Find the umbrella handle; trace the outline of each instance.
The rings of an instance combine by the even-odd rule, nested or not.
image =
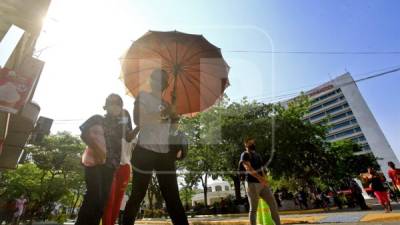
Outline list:
[[[174,107],[175,109],[176,105],[176,90],[177,80],[178,72],[175,70],[173,74],[174,77],[173,88],[171,95],[171,103],[172,107]]]

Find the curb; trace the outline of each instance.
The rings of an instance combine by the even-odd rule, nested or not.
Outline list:
[[[363,217],[360,221],[363,222],[393,222],[400,221],[400,213],[378,213],[374,214],[368,214]]]

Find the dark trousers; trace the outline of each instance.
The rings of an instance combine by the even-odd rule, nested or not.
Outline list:
[[[356,195],[355,193],[355,198],[357,203],[360,207],[362,209],[366,209],[370,208],[368,207],[362,194],[363,193],[357,193]]]
[[[84,197],[82,205],[79,211],[77,220],[75,224],[78,225],[99,225],[105,206],[107,202],[112,182],[115,169],[104,165],[100,165],[92,167],[85,167],[85,180],[87,189]]]
[[[187,218],[179,196],[175,163],[175,156],[171,153],[157,153],[143,148],[137,145],[132,156],[132,192],[124,210],[123,225],[130,225],[134,224],[135,219],[140,207],[140,205],[145,196],[153,171],[155,171],[162,195],[165,200],[167,209],[173,224],[178,225],[188,225]]]

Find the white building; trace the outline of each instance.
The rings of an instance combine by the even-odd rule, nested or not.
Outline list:
[[[304,93],[309,96],[312,103],[309,112],[305,117],[312,123],[322,123],[325,118],[330,126],[327,138],[330,142],[346,139],[350,139],[361,145],[362,151],[354,153],[357,154],[367,154],[371,153],[378,159],[377,161],[385,176],[388,169],[387,162],[392,160],[396,165],[400,165],[398,160],[378,124],[360,92],[356,84],[350,74],[347,73]]]
[[[224,181],[215,181],[208,186],[207,197],[207,201],[208,205],[211,205],[216,202],[220,202],[221,198],[225,198],[229,196],[235,196],[235,192],[234,189],[228,182]],[[204,204],[204,194],[202,190],[200,190],[199,193],[195,194],[192,198],[192,206],[196,206],[196,203],[200,203]],[[241,190],[242,197],[244,194],[244,190]]]

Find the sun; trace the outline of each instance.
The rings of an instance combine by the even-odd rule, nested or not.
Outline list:
[[[45,67],[42,73],[34,98],[42,107],[41,114],[56,119],[68,119],[83,118],[94,113],[102,113],[103,99],[110,93],[116,93],[125,96],[125,87],[119,79],[120,69],[119,59],[125,50],[131,45],[133,41],[148,30],[139,13],[135,12],[135,8],[132,1],[90,0],[53,0],[51,4],[47,15],[44,19],[42,32],[37,42],[35,55],[45,62]],[[74,130],[79,124],[73,124]],[[131,97],[125,97],[131,101]],[[70,130],[69,126],[64,128]]]

